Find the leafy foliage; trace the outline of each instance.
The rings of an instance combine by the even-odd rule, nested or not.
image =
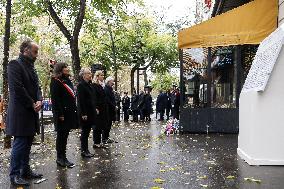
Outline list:
[[[172,88],[172,84],[178,84],[179,80],[180,79],[176,76],[170,75],[168,72],[163,74],[158,74],[156,75],[154,80],[151,83],[151,84],[154,89],[155,90],[159,91],[160,90],[164,90],[164,91],[168,90]]]

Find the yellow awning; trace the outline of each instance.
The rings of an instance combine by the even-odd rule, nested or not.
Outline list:
[[[254,0],[254,1],[212,18],[202,23],[186,29],[179,31],[178,36],[178,46],[180,49],[191,48],[207,47],[222,46],[237,45],[248,44],[259,44],[260,42],[277,28],[278,4],[278,0]]]

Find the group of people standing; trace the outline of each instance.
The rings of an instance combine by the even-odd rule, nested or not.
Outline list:
[[[89,68],[82,68],[79,75],[81,80],[76,87],[76,91],[70,78],[69,69],[67,63],[56,63],[53,68],[53,73],[50,85],[50,89],[52,108],[55,130],[57,134],[56,139],[56,148],[57,156],[56,163],[60,166],[71,168],[75,165],[67,159],[66,152],[67,140],[71,130],[81,127],[81,156],[87,159],[95,155],[89,152],[88,139],[91,131],[93,130],[93,148],[105,148],[106,144],[116,142],[109,138],[112,124],[117,118],[118,105],[113,88],[115,80],[111,77],[104,79],[104,72],[99,70],[93,74]],[[39,48],[37,44],[29,40],[22,42],[20,49],[20,54],[18,59],[10,61],[8,65],[8,73],[9,101],[6,122],[6,134],[14,137],[11,154],[10,175],[11,183],[15,185],[30,185],[25,179],[43,178],[42,174],[35,173],[31,168],[29,164],[30,154],[32,144],[34,137],[39,131],[39,111],[41,110],[43,100],[40,86],[38,76],[34,67],[34,63],[38,56]],[[152,104],[151,88],[146,88],[138,94],[134,93],[130,99],[126,92],[122,100],[122,106],[124,114],[124,120],[128,121],[130,111],[133,116],[133,121],[138,121],[139,114],[141,121],[151,121],[150,115],[153,111]],[[157,100],[157,109],[160,113],[162,121],[164,109],[167,109],[167,116],[169,117],[167,106],[169,94],[161,92]],[[172,109],[174,118],[178,118],[179,95],[178,89],[171,93]]]
[[[67,159],[66,152],[67,140],[71,129],[76,129],[81,125],[81,153],[82,157],[87,158],[94,156],[89,152],[88,142],[89,134],[93,129],[93,148],[104,148],[106,144],[116,142],[109,138],[112,123],[115,119],[116,105],[113,89],[114,81],[111,77],[104,79],[104,72],[100,71],[96,71],[94,76],[89,68],[83,68],[79,74],[81,79],[77,87],[76,93],[70,78],[68,65],[64,63],[56,63],[54,66],[50,86],[53,116],[55,128],[57,134],[56,139],[57,165],[65,167],[71,168],[75,165]],[[30,183],[25,179],[34,179],[43,178],[42,174],[35,173],[31,168],[29,164],[30,154],[32,144],[34,137],[39,131],[39,111],[41,110],[43,98],[39,84],[39,80],[34,67],[34,63],[37,58],[39,49],[38,45],[32,41],[28,40],[22,43],[20,47],[20,54],[18,59],[10,61],[8,65],[8,74],[9,100],[6,123],[6,134],[14,137],[11,154],[10,175],[10,180],[13,185],[27,186]]]
[[[176,85],[173,85],[173,87],[172,91],[170,90],[166,91],[168,92],[163,92],[163,90],[160,90],[157,98],[156,105],[156,112],[159,113],[160,116],[159,121],[163,121],[165,113],[166,113],[167,118],[165,119],[169,120],[169,118],[172,114],[173,119],[179,119],[180,103],[180,94],[179,90]]]
[[[79,75],[81,80],[77,86],[77,91],[75,92],[73,85],[70,79],[68,65],[64,63],[58,63],[54,65],[54,73],[51,81],[50,88],[51,98],[53,106],[54,123],[57,134],[56,142],[57,160],[57,164],[61,166],[72,167],[75,165],[66,159],[66,150],[67,140],[70,130],[78,128],[80,124],[81,130],[81,155],[88,158],[93,156],[94,154],[90,153],[88,145],[88,140],[91,130],[93,130],[93,148],[104,148],[104,144],[112,143],[115,141],[109,138],[112,123],[115,119],[116,106],[113,88],[114,82],[113,78],[109,77],[104,81],[104,71],[96,71],[94,76],[89,68],[82,68]]]

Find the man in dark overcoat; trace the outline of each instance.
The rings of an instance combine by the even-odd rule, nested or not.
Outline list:
[[[174,119],[178,119],[179,120],[180,103],[180,94],[179,89],[175,86],[173,91],[172,94],[172,105],[173,117]]]
[[[128,97],[128,93],[126,92],[124,92],[124,97],[122,99],[122,104],[124,116],[124,121],[128,121],[129,119],[129,111],[128,113],[130,106],[130,98]]]
[[[167,119],[168,121],[171,113],[172,115],[172,111],[171,98],[172,95],[170,90],[169,89],[166,93],[166,113]]]
[[[136,92],[135,89],[131,98],[131,108],[133,119],[132,121],[134,122],[138,122],[138,118],[139,112],[138,108],[139,96]]]
[[[95,117],[99,112],[95,105],[96,99],[94,88],[92,86],[92,73],[90,69],[88,68],[82,68],[79,74],[81,78],[80,82],[77,86],[77,100],[79,116],[81,128],[81,153],[82,157],[86,157],[88,158],[93,157],[93,154],[91,154],[88,148],[88,140],[91,129],[94,128],[96,121],[95,122]]]
[[[164,120],[164,116],[167,103],[167,98],[165,93],[163,93],[162,89],[161,91],[160,89],[159,94],[157,98],[156,105],[156,110],[160,115],[159,121],[163,121]]]
[[[41,178],[42,174],[37,174],[32,171],[29,164],[30,151],[34,137],[39,131],[39,117],[38,112],[40,111],[42,104],[42,97],[37,74],[34,67],[34,63],[38,55],[39,46],[31,41],[27,40],[22,43],[20,47],[20,54],[18,60],[12,60],[8,65],[8,74],[9,96],[8,112],[6,122],[7,127],[6,130],[7,135],[14,136],[13,146],[11,153],[10,178],[12,184],[17,185],[30,185],[25,179],[28,178]]]
[[[144,103],[144,107],[143,105],[142,111],[146,121],[151,121],[150,114],[151,116],[152,110],[152,95],[151,97],[150,90],[152,89],[148,88],[145,88]]]

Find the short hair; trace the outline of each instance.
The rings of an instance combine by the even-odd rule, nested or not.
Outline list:
[[[114,78],[110,76],[106,78],[105,82],[107,85],[110,81],[114,81]]]
[[[64,63],[56,63],[54,66],[53,72],[53,76],[56,77],[60,77],[62,74],[63,69],[68,67],[68,64]]]
[[[33,41],[29,39],[28,39],[24,41],[23,41],[21,45],[20,46],[20,53],[25,53],[23,52],[27,49],[31,49]]]
[[[84,75],[87,71],[89,71],[91,72],[91,69],[87,67],[83,67],[80,71],[79,75],[82,79]]]

